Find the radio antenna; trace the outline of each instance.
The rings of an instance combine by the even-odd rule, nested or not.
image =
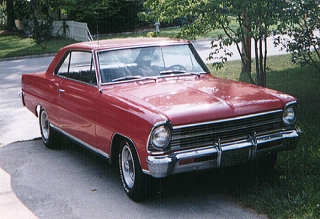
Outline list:
[[[99,27],[97,23],[97,37],[98,47],[99,45],[99,33],[98,29]]]

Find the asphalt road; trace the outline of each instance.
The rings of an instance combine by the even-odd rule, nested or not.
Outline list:
[[[39,132],[38,123],[35,116],[32,113],[22,106],[20,95],[21,91],[21,74],[26,73],[45,71],[52,60],[54,56],[46,56],[48,57],[39,58],[17,59],[2,61],[0,59],[0,111],[1,109],[0,118],[0,146],[6,144],[16,141],[29,140],[40,136]]]
[[[179,219],[192,218],[216,218],[223,219],[238,218],[248,219],[267,218],[258,215],[252,210],[246,209],[227,197],[220,194],[220,189],[227,179],[220,173],[207,172],[179,175],[160,181],[156,180],[154,190],[150,198],[142,203],[135,203],[126,196],[121,185],[119,173],[104,160],[75,145],[58,150],[50,150],[45,148],[40,140],[13,143],[0,148],[0,166],[11,178],[11,189],[20,203],[33,218],[108,218],[175,218]],[[1,213],[6,216],[6,212],[1,212],[4,207],[0,205],[0,218],[11,218],[9,217],[1,217]],[[0,194],[0,198],[5,200],[6,194]],[[12,218],[17,218],[15,212],[11,212]],[[220,177],[219,182],[214,182],[216,177]],[[24,215],[18,215],[24,219]]]
[[[105,160],[65,140],[67,147],[57,150],[46,149],[39,138],[40,137],[37,118],[22,106],[19,95],[20,91],[20,79],[22,73],[44,71],[54,57],[50,56],[42,58],[34,58],[0,61],[0,197],[0,219],[17,218],[164,218],[242,218],[254,219],[266,217],[240,205],[228,197],[221,195],[223,190],[233,189],[234,185],[246,186],[250,177],[236,170],[232,170],[226,173],[220,171],[178,175],[162,180],[156,180],[154,190],[150,199],[142,203],[132,202],[125,194],[121,185],[118,171],[107,164]]]

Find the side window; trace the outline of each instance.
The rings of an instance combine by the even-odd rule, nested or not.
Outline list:
[[[56,74],[60,76],[69,78],[75,80],[81,81],[87,83],[93,84],[97,84],[96,76],[95,71],[93,59],[93,56],[91,52],[76,51],[72,51],[67,55],[59,69],[57,70]]]

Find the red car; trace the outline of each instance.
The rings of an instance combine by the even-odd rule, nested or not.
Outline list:
[[[110,162],[118,164],[124,189],[132,200],[138,201],[144,198],[146,193],[144,186],[148,175],[159,178],[178,173],[212,168],[216,168],[250,162],[271,167],[276,163],[277,152],[295,148],[301,131],[295,126],[297,109],[297,100],[289,95],[265,88],[212,76],[190,42],[185,40],[157,38],[137,38],[135,39],[115,39],[72,44],[61,49],[45,72],[22,75],[22,100],[24,105],[38,117],[43,142],[49,148],[58,148],[61,133],[84,146],[108,158]]]

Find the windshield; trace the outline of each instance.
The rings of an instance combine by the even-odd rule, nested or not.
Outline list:
[[[105,51],[98,53],[100,71],[102,83],[106,83],[124,80],[129,80],[150,77],[156,77],[167,74],[201,73],[208,72],[207,68],[199,58],[196,59],[189,46],[190,45],[176,45],[172,46],[133,48],[110,51]]]

